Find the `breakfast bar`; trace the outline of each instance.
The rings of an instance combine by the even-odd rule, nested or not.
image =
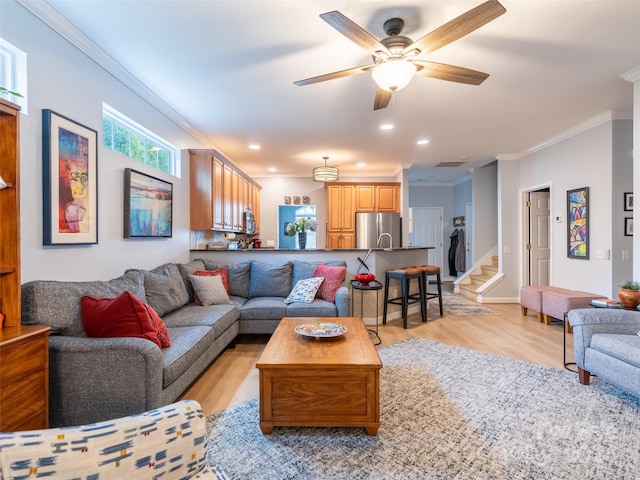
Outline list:
[[[195,249],[190,250],[191,260],[203,259],[223,264],[240,263],[255,260],[269,264],[278,265],[294,260],[310,262],[326,262],[334,260],[346,261],[347,267],[344,285],[348,286],[358,273],[367,273],[358,258],[365,259],[370,273],[374,274],[377,281],[384,282],[385,272],[394,268],[427,264],[429,251],[435,247],[401,247],[389,249],[378,248],[374,249],[277,249],[269,248],[233,250],[217,250]],[[377,311],[383,311],[380,303],[377,310],[375,302],[365,302],[364,309],[362,316],[364,323],[368,325],[374,325],[382,319],[377,317]],[[392,308],[388,315],[392,319],[399,315],[400,308]]]

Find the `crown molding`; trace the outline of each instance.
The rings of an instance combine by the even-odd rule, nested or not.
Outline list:
[[[540,142],[525,150],[520,152],[499,154],[494,157],[498,160],[518,160],[556,144],[574,136],[582,133],[604,123],[614,120],[616,117],[612,111],[607,111],[558,134]]]
[[[639,65],[626,72],[621,75],[620,74],[620,78],[633,83],[639,80],[640,80],[640,65]]]
[[[39,19],[66,40],[139,96],[149,103],[177,125],[199,141],[205,146],[215,148],[214,144],[209,138],[187,121],[175,110],[154,93],[127,70],[110,56],[101,48],[86,36],[46,1],[16,0],[19,4]]]

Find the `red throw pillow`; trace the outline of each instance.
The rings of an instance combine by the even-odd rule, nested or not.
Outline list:
[[[345,277],[346,271],[346,266],[327,266],[323,264],[319,264],[316,268],[313,277],[324,277],[324,281],[321,284],[316,294],[316,298],[320,298],[331,302],[335,301],[336,292]]]
[[[211,276],[220,275],[222,278],[222,282],[227,294],[229,294],[228,279],[228,273],[226,268],[220,268],[213,270],[199,270],[194,273],[194,275],[201,276]],[[194,302],[198,305],[202,305],[202,303],[198,297],[196,293],[194,293]]]
[[[81,314],[86,333],[90,337],[97,338],[120,337],[134,337],[145,338],[160,346],[160,342],[152,320],[143,302],[128,291],[126,291],[114,298],[101,298],[83,295],[81,303]]]
[[[166,348],[171,346],[169,334],[166,326],[163,320],[151,306],[146,303],[143,303],[154,325],[157,335],[159,342],[161,348]]]

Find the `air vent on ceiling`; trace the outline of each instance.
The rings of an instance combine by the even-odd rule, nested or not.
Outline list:
[[[466,162],[460,161],[452,161],[448,162],[442,162],[434,166],[437,167],[457,167],[462,165]]]

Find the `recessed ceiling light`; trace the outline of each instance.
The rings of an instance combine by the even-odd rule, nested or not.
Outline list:
[[[362,162],[360,162],[355,166],[360,167],[365,167],[366,165],[366,163]]]
[[[394,125],[392,124],[382,124],[380,127],[381,130],[390,130],[394,128]]]
[[[423,139],[422,139],[415,142],[419,145],[424,145],[429,143],[429,140]]]
[[[249,147],[249,149],[254,150],[260,150],[260,145],[256,144],[250,144]]]
[[[277,168],[275,167],[269,167],[267,170],[270,172],[276,172],[277,170]]]

